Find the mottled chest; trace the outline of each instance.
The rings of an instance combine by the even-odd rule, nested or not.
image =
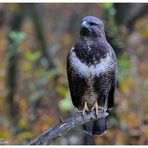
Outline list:
[[[78,40],[80,41],[76,42],[75,47],[73,51],[74,51],[77,57],[82,63],[84,63],[89,66],[93,64],[95,64],[95,65],[99,63],[101,58],[105,58],[106,54],[106,45],[104,44],[105,42],[93,40]]]
[[[102,56],[97,64],[91,63],[91,60],[90,62],[89,60],[90,64],[88,64],[84,62],[82,62],[82,60],[78,57],[77,56],[75,52],[76,51],[71,51],[70,59],[70,63],[73,68],[77,73],[78,74],[81,76],[89,78],[90,78],[92,81],[93,77],[98,76],[102,73],[104,73],[111,70],[112,69],[114,65],[113,64],[112,57],[111,59],[109,52],[104,59]]]

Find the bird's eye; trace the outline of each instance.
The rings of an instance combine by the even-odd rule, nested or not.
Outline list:
[[[96,23],[92,22],[88,23],[92,26],[96,25]]]

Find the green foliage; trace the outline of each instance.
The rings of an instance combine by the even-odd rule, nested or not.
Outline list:
[[[101,6],[106,9],[111,9],[113,7],[113,3],[102,3]]]
[[[18,47],[20,43],[21,43],[25,40],[26,36],[27,35],[23,32],[14,31],[10,31],[8,37],[9,35],[9,37],[11,40],[9,47],[10,50],[9,51],[7,55],[7,57],[8,59],[18,54],[19,48],[20,47]]]
[[[40,58],[41,57],[41,53],[39,51],[33,52],[29,50],[26,50],[24,53],[25,58],[30,61],[33,62],[34,62]]]
[[[70,95],[69,95],[64,99],[62,99],[59,103],[60,110],[64,112],[69,111],[73,108],[73,105],[72,104]]]
[[[28,127],[28,121],[27,120],[22,118],[22,119],[19,120],[18,127],[19,129],[23,129]]]
[[[10,31],[9,36],[11,40],[17,44],[21,43],[25,38],[26,40],[26,34],[23,32],[14,31]]]
[[[121,55],[118,59],[118,77],[119,83],[123,83],[126,77],[129,72],[130,67],[130,63],[129,58],[125,55]]]
[[[112,3],[103,3],[102,6],[108,13],[110,16],[114,16],[116,13],[116,9],[115,11],[114,4]]]

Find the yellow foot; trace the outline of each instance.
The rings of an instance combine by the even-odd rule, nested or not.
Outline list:
[[[89,111],[89,109],[87,105],[87,102],[85,100],[84,107],[80,112],[82,112],[83,118],[85,113],[87,111]]]
[[[99,111],[103,111],[104,110],[103,107],[99,106],[98,107],[98,103],[96,101],[91,110],[93,111],[94,109],[97,117],[98,117],[99,113]]]

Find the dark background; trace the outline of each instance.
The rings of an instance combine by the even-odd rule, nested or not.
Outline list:
[[[48,128],[52,127],[58,123],[60,114],[65,119],[72,115],[77,111],[73,106],[71,102],[67,80],[66,71],[66,60],[67,54],[72,45],[79,34],[81,20],[84,16],[93,15],[100,18],[104,21],[106,28],[106,33],[107,39],[114,49],[118,58],[119,71],[118,74],[118,82],[115,101],[115,107],[110,111],[110,115],[108,119],[108,132],[101,137],[97,136],[92,137],[88,136],[82,131],[81,127],[73,130],[52,144],[148,144],[148,129],[146,125],[148,122],[148,91],[147,93],[148,84],[148,4],[120,3],[82,4],[56,4],[52,3],[46,4],[13,4],[0,4],[0,144],[25,144]]]

